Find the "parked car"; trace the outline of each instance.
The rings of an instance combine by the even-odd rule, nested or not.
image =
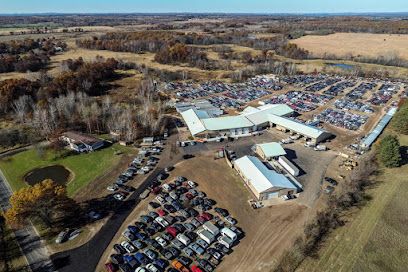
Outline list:
[[[129,242],[127,241],[123,241],[121,244],[125,249],[128,253],[132,253],[136,251],[135,247]]]
[[[55,241],[58,244],[65,242],[68,237],[69,233],[70,230],[68,229],[64,229],[66,230],[61,231],[58,235]]]
[[[150,272],[159,272],[159,269],[153,264],[148,264],[146,267],[146,269]]]
[[[190,247],[186,247],[182,250],[185,255],[189,257],[193,257],[195,253],[194,252]]]
[[[150,249],[145,249],[143,253],[149,258],[152,260],[153,260],[157,259],[158,255],[156,252]]]
[[[203,248],[199,245],[197,243],[193,243],[189,245],[189,248],[193,250],[196,254],[201,255],[205,252]]]
[[[225,219],[228,223],[232,225],[236,225],[237,224],[237,220],[231,217],[232,216],[229,216],[225,217]]]
[[[227,210],[217,207],[213,209],[215,210],[215,212],[224,217],[227,217],[229,214]]]
[[[160,246],[164,247],[167,246],[168,243],[166,243],[168,242],[161,237],[159,236],[154,239],[160,244]]]
[[[116,184],[112,184],[108,186],[107,189],[109,191],[117,191],[119,188],[120,187]]]
[[[119,244],[115,244],[113,247],[114,250],[119,254],[125,254],[126,252],[125,248],[121,245]]]

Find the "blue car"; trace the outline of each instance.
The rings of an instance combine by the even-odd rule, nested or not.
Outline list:
[[[139,229],[135,226],[130,225],[130,226],[127,227],[130,232],[134,234],[135,234],[139,232]]]
[[[142,233],[136,233],[135,235],[137,239],[142,240],[140,241],[145,241],[148,237],[146,234]]]
[[[140,264],[133,256],[128,255],[124,255],[123,258],[125,263],[126,263],[133,269],[137,268]]]
[[[167,266],[168,266],[168,262],[162,259],[158,259],[154,261],[154,264],[158,267],[164,271]]]
[[[144,265],[146,265],[150,262],[146,255],[142,253],[139,252],[134,255],[134,256],[138,262]]]

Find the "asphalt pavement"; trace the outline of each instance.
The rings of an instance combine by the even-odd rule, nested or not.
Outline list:
[[[30,268],[33,272],[40,272],[57,271],[53,266],[46,248],[30,221],[26,226],[20,229],[15,231],[15,236],[18,243],[22,251],[26,258],[28,264]],[[3,211],[10,207],[9,201],[12,191],[4,176],[0,170],[0,206]]]

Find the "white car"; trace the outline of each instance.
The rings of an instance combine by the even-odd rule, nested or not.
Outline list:
[[[136,249],[135,248],[133,245],[126,241],[123,241],[121,244],[125,249],[128,253],[132,253],[135,252]]]
[[[107,188],[108,191],[117,191],[119,187],[118,186],[117,184],[111,184],[113,185],[109,185]]]
[[[134,271],[137,272],[147,272],[146,269],[143,268],[143,267],[139,267]]]
[[[159,272],[159,271],[156,267],[156,266],[152,264],[148,264],[146,267],[148,271],[153,272]]]
[[[155,218],[155,221],[161,225],[161,226],[165,228],[170,225],[169,224],[165,219],[164,219],[160,217],[156,217],[158,218]]]
[[[159,246],[165,247],[168,243],[162,238],[158,236],[158,237],[155,238],[155,240],[161,245]]]
[[[123,201],[125,198],[126,197],[122,194],[116,193],[118,194],[114,194],[113,196],[116,200]]]
[[[197,186],[195,182],[190,180],[187,182],[188,184],[191,188],[195,188]]]
[[[146,172],[149,172],[150,171],[150,167],[146,166],[145,166],[140,169]]]

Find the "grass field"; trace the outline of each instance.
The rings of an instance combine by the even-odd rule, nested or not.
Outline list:
[[[317,56],[321,56],[325,53],[332,54],[342,57],[350,53],[355,56],[377,57],[389,54],[395,54],[405,59],[408,59],[408,35],[388,34],[351,33],[336,33],[331,35],[321,36],[316,36],[310,35],[302,37],[291,42],[305,49]]]
[[[14,191],[22,188],[28,186],[23,180],[24,175],[33,169],[56,164],[62,165],[70,170],[74,176],[72,180],[68,182],[67,187],[68,194],[72,196],[81,188],[98,177],[116,166],[120,159],[121,155],[113,155],[117,149],[126,152],[130,149],[118,145],[114,145],[91,153],[83,154],[71,155],[65,158],[56,158],[55,152],[48,150],[44,153],[44,157],[40,157],[36,149],[33,149],[19,153],[5,160],[0,161],[0,167]]]
[[[408,192],[408,184],[406,178],[408,175],[408,165],[404,165],[403,167],[395,169],[385,169],[378,177],[378,182],[375,188],[369,190],[368,192],[372,199],[368,204],[355,214],[345,226],[334,231],[330,236],[319,252],[319,257],[315,259],[306,259],[297,271],[354,271],[358,272],[385,271],[405,271],[408,266],[408,233],[406,225],[408,218],[408,213],[406,209],[408,202],[406,196]],[[401,137],[401,144],[407,146],[408,144],[408,136]]]

